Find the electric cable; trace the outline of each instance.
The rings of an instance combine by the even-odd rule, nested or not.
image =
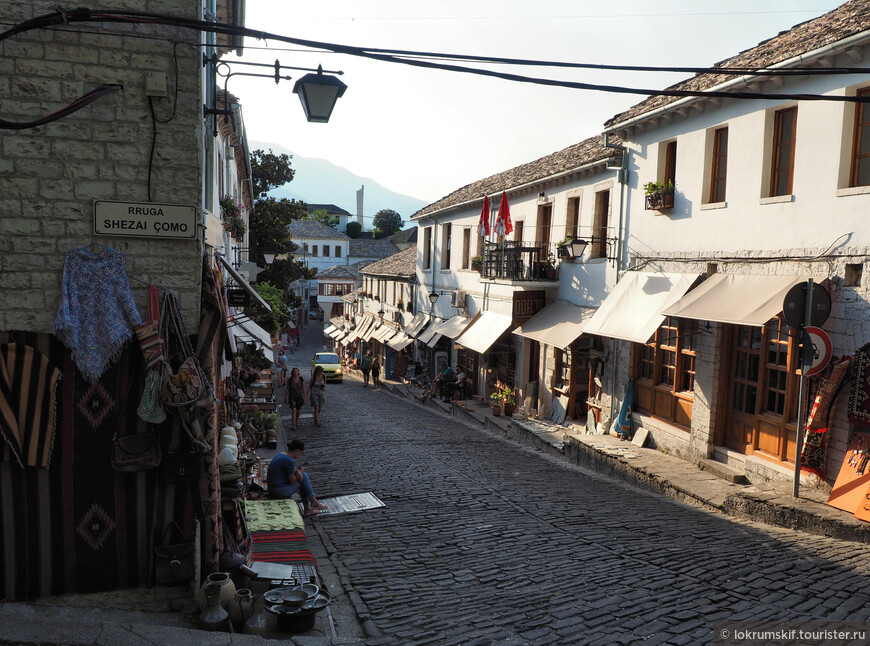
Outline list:
[[[118,84],[105,84],[97,87],[88,92],[77,99],[72,103],[54,112],[32,121],[24,122],[11,121],[0,118],[0,129],[19,130],[33,128],[50,123],[69,115],[81,109],[94,101],[111,92],[123,90],[123,86]]]

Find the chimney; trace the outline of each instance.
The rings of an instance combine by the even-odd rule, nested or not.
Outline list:
[[[364,192],[364,186],[363,184],[356,193],[357,209],[357,221],[361,226],[364,230],[363,210]]]

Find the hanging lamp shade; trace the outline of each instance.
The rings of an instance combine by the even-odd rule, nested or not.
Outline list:
[[[324,75],[320,66],[317,72],[306,74],[295,83],[293,92],[299,95],[308,122],[323,123],[328,122],[338,98],[342,96],[348,87],[336,77]]]

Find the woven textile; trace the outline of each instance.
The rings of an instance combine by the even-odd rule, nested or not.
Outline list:
[[[56,421],[56,387],[61,377],[61,373],[44,354],[33,348],[19,343],[0,344],[0,436],[20,466],[48,467],[54,440]]]
[[[252,532],[253,548],[253,561],[258,562],[287,563],[316,563],[316,559],[311,551],[306,548],[305,535],[303,530],[289,530],[285,531]]]
[[[842,386],[851,364],[851,357],[846,356],[831,364],[827,368],[813,383],[814,396],[812,408],[808,418],[801,456],[801,469],[824,478],[825,472],[829,419],[831,411]]]
[[[125,254],[108,246],[99,257],[85,247],[76,247],[66,252],[60,301],[54,326],[55,334],[71,352],[74,363],[87,380],[94,384],[118,356],[133,332],[133,327],[142,324],[126,275]]]
[[[848,422],[870,427],[870,356],[863,348],[856,352],[854,357],[853,380],[849,401],[848,412]]]
[[[304,528],[304,522],[297,503],[292,499],[266,499],[262,500],[246,500],[246,511],[249,519],[248,526],[251,532],[297,529]]]

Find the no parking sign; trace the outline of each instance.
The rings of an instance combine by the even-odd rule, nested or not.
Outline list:
[[[830,361],[832,356],[832,345],[829,336],[820,328],[812,326],[805,326],[803,329],[802,341],[804,346],[802,368],[806,376],[812,376],[821,372],[827,365]]]

